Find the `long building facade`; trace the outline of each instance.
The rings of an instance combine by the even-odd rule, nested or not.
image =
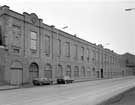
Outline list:
[[[121,67],[121,56],[118,54],[108,49],[103,48],[103,46],[94,44],[86,41],[74,35],[67,33],[55,28],[52,24],[51,26],[44,24],[42,19],[38,18],[38,16],[34,13],[29,14],[25,12],[22,14],[16,12],[12,10],[7,6],[1,6],[0,9],[0,81],[3,82],[14,85],[20,85],[26,83],[31,83],[34,78],[39,77],[46,77],[52,79],[55,84],[57,78],[64,76],[69,76],[76,81],[94,80],[99,79],[119,77],[123,76],[123,72],[125,73],[124,68],[125,66]],[[131,75],[133,74],[126,71],[127,75]]]

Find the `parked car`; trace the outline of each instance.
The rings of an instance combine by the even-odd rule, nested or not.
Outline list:
[[[57,83],[60,84],[73,83],[71,82],[75,81],[68,76],[64,76],[62,77],[57,79]]]
[[[46,78],[36,78],[32,81],[33,83],[33,85],[48,85],[53,83],[54,82],[50,79]]]

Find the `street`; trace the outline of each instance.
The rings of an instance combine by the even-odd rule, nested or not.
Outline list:
[[[112,97],[130,88],[135,87],[135,77],[132,77],[128,78],[126,77],[122,79],[120,78],[113,79],[99,80],[95,81],[79,82],[71,84],[55,85],[51,85],[39,86],[31,88],[27,88],[17,89],[12,90],[0,91],[0,105],[64,105],[95,105]]]

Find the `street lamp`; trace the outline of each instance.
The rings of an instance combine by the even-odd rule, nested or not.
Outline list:
[[[135,11],[135,8],[128,8],[126,9],[124,10],[126,11]]]
[[[68,26],[64,26],[64,27],[61,28],[64,29],[68,28]]]

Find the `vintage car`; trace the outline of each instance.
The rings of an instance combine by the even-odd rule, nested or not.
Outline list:
[[[64,76],[62,77],[57,79],[57,84],[62,84],[71,83],[75,80],[72,79],[68,76]]]
[[[53,81],[51,79],[47,78],[36,78],[32,81],[33,83],[33,85],[48,85],[53,83]]]

